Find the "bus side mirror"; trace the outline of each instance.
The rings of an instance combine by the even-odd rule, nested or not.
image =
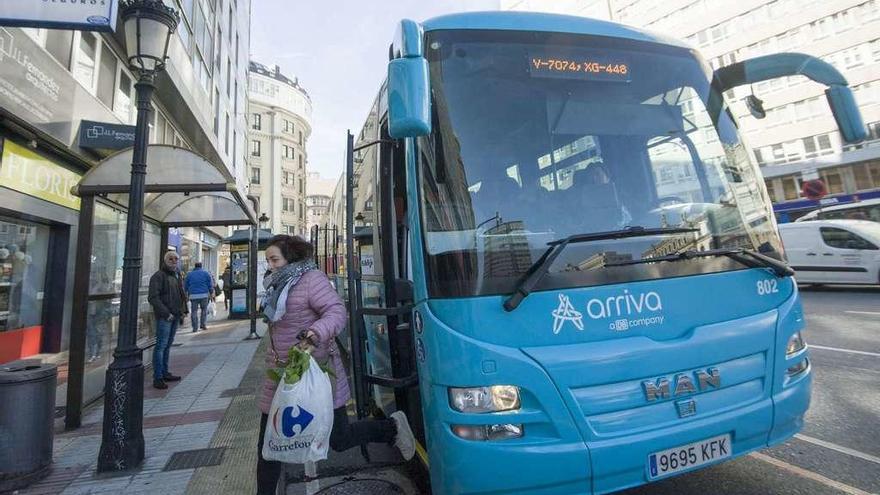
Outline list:
[[[416,137],[426,135],[431,132],[431,117],[430,94],[427,59],[419,56],[393,59],[389,63],[387,89],[389,133],[392,138]]]
[[[837,85],[833,85],[825,90],[826,97],[844,140],[849,143],[856,143],[862,141],[868,136],[863,121],[852,92],[848,86]]]
[[[780,53],[746,60],[720,68],[714,72],[713,81],[721,93],[735,87],[781,77],[801,75],[827,86],[826,96],[843,138],[848,143],[860,142],[868,136],[860,113],[846,79],[830,64],[816,57],[799,53]],[[715,101],[709,101],[710,106],[720,106],[720,97]]]

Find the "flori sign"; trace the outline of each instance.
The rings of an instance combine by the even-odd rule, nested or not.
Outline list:
[[[95,31],[113,31],[115,26],[118,0],[0,0],[0,26],[8,26]]]
[[[72,209],[78,210],[80,205],[80,199],[72,194],[71,189],[77,185],[81,178],[79,174],[49,160],[29,149],[7,139],[3,141],[2,158],[0,162],[0,186],[19,191],[25,194]]]

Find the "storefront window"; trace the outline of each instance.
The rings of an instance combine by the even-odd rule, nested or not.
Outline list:
[[[772,179],[766,179],[765,182],[768,192],[769,198],[770,196],[771,201],[775,203],[777,201],[776,194],[775,185]]]
[[[856,183],[856,190],[867,190],[880,187],[880,161],[874,161],[854,165],[852,168]]]
[[[198,245],[195,242],[185,237],[182,237],[180,247],[180,268],[182,272],[189,273],[194,267],[195,262],[198,261],[197,256]]]
[[[92,241],[92,258],[87,312],[84,382],[84,400],[87,402],[101,394],[103,390],[106,367],[112,360],[112,353],[116,345],[119,326],[119,313],[123,258],[127,215],[123,212],[98,202],[95,207]],[[160,228],[150,223],[144,223],[142,273],[139,291],[139,317],[137,329],[137,342],[142,346],[155,336],[155,324],[151,308],[147,300],[149,279],[159,267]],[[144,353],[145,365],[150,357],[150,353]]]
[[[825,181],[829,194],[839,194],[844,192],[843,182],[840,171],[839,169],[830,169],[828,170],[823,170],[821,174],[824,181]]]
[[[874,187],[872,183],[870,174],[868,170],[867,164],[855,164],[852,168],[857,190],[866,190]]]
[[[794,200],[800,198],[799,190],[795,181],[794,177],[786,177],[782,179],[784,199],[788,201],[789,200]]]
[[[0,331],[4,332],[41,326],[42,314],[50,229],[46,226],[0,217]]]

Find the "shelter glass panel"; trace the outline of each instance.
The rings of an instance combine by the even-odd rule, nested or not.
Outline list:
[[[87,315],[83,401],[87,403],[101,395],[103,391],[106,368],[112,360],[112,354],[116,346],[119,323],[120,294],[122,281],[122,271],[127,215],[124,211],[101,203],[96,203],[92,236],[92,250]],[[143,263],[139,292],[137,337],[139,345],[143,348],[155,335],[155,322],[151,308],[147,300],[149,279],[159,267],[160,247],[160,232],[157,226],[148,222],[143,225]],[[152,353],[144,352],[145,365],[149,362]]]

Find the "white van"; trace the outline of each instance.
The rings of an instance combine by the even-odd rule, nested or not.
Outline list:
[[[876,222],[880,222],[880,198],[876,198],[857,202],[830,206],[824,207],[814,210],[799,218],[794,222],[801,222],[817,220],[838,219],[848,219],[871,220]]]
[[[817,220],[813,221],[780,224],[779,228],[790,265],[795,270],[797,281],[802,283],[821,284],[880,284],[880,223],[863,220]]]

